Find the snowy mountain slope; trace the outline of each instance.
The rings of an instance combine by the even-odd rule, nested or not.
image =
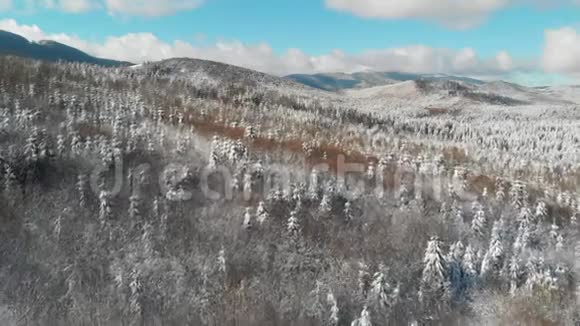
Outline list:
[[[569,271],[579,238],[577,221],[580,211],[577,183],[580,169],[580,119],[570,105],[518,102],[466,82],[414,81],[343,93],[324,92],[240,68],[208,62],[179,59],[121,69],[65,63],[45,64],[14,57],[0,57],[0,198],[0,259],[3,265],[0,325],[144,325],[149,319],[176,325],[322,325],[371,325],[350,316],[372,316],[372,325],[451,324],[543,324],[574,325],[577,309],[575,293],[580,276]],[[507,95],[542,92],[499,84],[497,91]],[[310,104],[308,97],[341,101],[348,106]],[[263,89],[293,91],[297,96],[278,98],[274,90],[255,97]],[[430,101],[441,104],[442,110],[424,110]],[[424,311],[426,306],[441,307],[441,315]],[[461,109],[448,115],[443,104]],[[542,315],[528,317],[527,312],[538,309]],[[518,316],[498,316],[514,310]],[[434,323],[431,315],[445,321]],[[210,84],[196,88],[195,82]]]
[[[390,80],[388,85],[362,88],[347,89],[337,92],[331,92],[307,86],[294,81],[227,64],[199,59],[177,58],[127,67],[132,73],[144,74],[144,77],[155,76],[165,78],[186,80],[194,85],[202,85],[210,89],[223,89],[224,84],[230,87],[242,87],[253,92],[263,93],[274,92],[280,95],[301,99],[309,103],[323,103],[327,106],[365,112],[381,113],[395,110],[409,114],[423,114],[432,109],[454,112],[468,115],[486,111],[493,107],[499,110],[504,107],[520,112],[524,115],[552,114],[565,115],[571,112],[568,107],[574,103],[574,95],[580,100],[580,88],[530,88],[506,82],[483,82],[447,80],[445,75],[430,75],[431,80],[423,79],[402,81]],[[330,74],[331,78],[351,78],[352,74]],[[412,76],[403,74],[390,74],[394,78],[405,79]],[[372,74],[366,73],[367,78]]]
[[[335,91],[364,88],[388,85],[406,81],[426,80],[427,81],[459,81],[477,85],[484,84],[480,80],[464,77],[455,76],[444,74],[420,74],[396,72],[374,72],[359,72],[350,74],[342,73],[316,74],[309,75],[307,74],[295,74],[284,77],[286,78],[312,87],[330,91]]]
[[[540,87],[534,88],[534,92],[535,91],[543,95],[551,97],[556,98],[576,104],[580,104],[580,86],[576,85],[570,85],[568,86],[560,86]]]
[[[417,81],[407,81],[391,85],[355,90],[350,90],[345,93],[349,96],[358,99],[365,99],[373,101],[379,101],[392,102],[399,105],[422,106],[434,106],[447,108],[462,105],[487,104],[513,106],[527,104],[524,100],[506,96],[493,92],[487,92],[480,86],[465,82],[451,81],[432,81],[421,80]]]
[[[502,81],[493,81],[480,86],[482,91],[492,93],[526,102],[533,103],[569,104],[572,102],[564,96],[555,92],[552,93],[543,91],[537,88],[531,88],[516,84]]]
[[[183,78],[201,83],[235,85],[253,87],[290,88],[302,91],[314,91],[311,88],[295,82],[256,71],[240,67],[218,62],[206,60],[187,58],[175,58],[129,67],[134,71],[156,76],[160,77]]]

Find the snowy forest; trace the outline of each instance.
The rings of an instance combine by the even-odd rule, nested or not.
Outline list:
[[[512,102],[498,101],[467,112],[417,108],[403,110],[404,104],[331,94],[236,67],[215,67],[214,63],[176,59],[122,68],[107,68],[77,63],[51,63],[0,56],[0,325],[201,325],[216,326],[301,325],[577,325],[580,321],[580,237],[579,233],[580,117],[574,107],[542,105],[511,106]],[[446,82],[438,86],[456,90],[458,83]]]

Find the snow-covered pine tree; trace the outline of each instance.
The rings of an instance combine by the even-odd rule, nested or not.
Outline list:
[[[252,228],[252,216],[251,209],[250,207],[246,207],[245,212],[243,219],[243,223],[242,225],[244,229],[248,230]]]
[[[556,241],[555,247],[557,252],[560,253],[562,253],[564,249],[565,245],[565,241],[563,236],[562,234],[558,234]]]
[[[308,317],[319,321],[324,320],[324,308],[321,297],[322,297],[322,289],[323,285],[321,281],[316,281],[314,289],[310,292],[308,298],[304,301],[305,305],[304,309],[306,314]]]
[[[88,135],[85,139],[84,144],[84,155],[88,156],[92,154],[94,145],[93,146],[93,141],[91,137],[89,136]]]
[[[496,202],[499,203],[503,203],[505,199],[505,187],[504,189],[503,183],[500,183],[497,188],[495,195]]]
[[[531,234],[531,227],[528,221],[526,220],[522,220],[519,225],[513,247],[514,247],[514,254],[519,253],[529,246]]]
[[[155,253],[154,242],[154,231],[153,226],[150,222],[146,222],[143,224],[141,238],[142,243],[143,253],[145,257],[150,257]]]
[[[39,152],[40,132],[38,127],[34,127],[27,139],[24,148],[24,153],[27,161],[34,163],[39,160]]]
[[[112,213],[112,208],[111,204],[110,195],[109,193],[105,191],[101,191],[99,195],[99,220],[101,224],[101,226],[105,226],[108,222],[109,219]]]
[[[54,229],[53,227],[54,235],[56,241],[60,241],[61,234],[63,221],[63,218],[61,214],[59,214],[55,220],[54,223]]]
[[[360,317],[355,320],[351,323],[351,326],[372,326],[371,317],[370,318],[370,313],[367,306],[365,306],[361,312]]]
[[[88,201],[88,177],[84,174],[82,173],[78,175],[77,182],[77,190],[79,194],[79,203],[81,207],[87,207]]]
[[[16,177],[12,168],[9,164],[5,164],[4,167],[4,182],[3,186],[4,196],[9,199],[13,197],[16,191],[15,192],[16,182]]]
[[[141,217],[141,208],[142,202],[141,197],[137,194],[139,193],[134,193],[129,199],[130,204],[129,205],[129,209],[128,214],[131,221],[137,222]]]
[[[428,243],[423,262],[424,266],[421,279],[420,290],[420,296],[422,301],[433,300],[438,301],[442,299],[447,295],[448,287],[447,281],[448,275],[447,265],[443,256],[441,248],[441,243],[438,237],[432,237]]]
[[[468,245],[465,251],[462,262],[462,268],[465,274],[465,281],[468,287],[472,286],[476,281],[477,276],[479,275],[477,261],[478,261],[476,252],[471,245]]]
[[[368,180],[374,180],[375,178],[376,173],[376,169],[374,163],[370,162],[372,163],[369,163],[368,168],[367,166],[366,176]]]
[[[348,200],[345,204],[343,212],[345,217],[345,221],[348,222],[352,221],[354,219],[353,210],[349,201]]]
[[[59,157],[63,157],[66,153],[66,149],[67,144],[66,143],[66,139],[64,135],[62,134],[58,134],[57,137],[57,148],[56,153]]]
[[[339,320],[339,315],[340,311],[338,305],[337,300],[334,295],[332,291],[329,291],[327,295],[327,303],[328,303],[330,307],[330,311],[328,319],[328,322],[329,326],[338,326],[340,319]]]
[[[523,206],[519,209],[518,220],[521,224],[522,221],[524,221],[531,225],[536,223],[537,220],[536,220],[529,207],[525,206]]]
[[[529,257],[525,267],[526,269],[526,276],[527,274],[525,285],[526,289],[529,293],[533,293],[537,289],[541,288],[543,286],[544,278],[544,258],[540,257],[535,254],[529,255]]]
[[[463,233],[465,228],[466,228],[464,220],[464,218],[463,208],[456,199],[453,204],[452,213],[453,211],[453,225],[458,233],[461,234]]]
[[[143,284],[142,286],[141,273],[137,269],[133,269],[129,277],[130,277],[129,290],[130,288],[129,304],[129,308],[132,316],[133,316],[132,320],[134,325],[141,324],[142,308],[143,310],[142,304]]]
[[[253,189],[253,181],[252,174],[250,173],[245,173],[243,176],[243,189],[244,195],[246,200],[250,200],[251,198],[252,193]]]
[[[269,218],[269,214],[265,207],[265,203],[262,201],[260,201],[257,208],[256,213],[256,219],[260,225],[263,225]]]
[[[441,221],[445,223],[451,220],[452,212],[452,208],[451,208],[449,203],[445,201],[443,201],[440,206],[439,211],[439,216]]]
[[[293,237],[295,237],[299,235],[301,230],[300,223],[298,219],[298,213],[296,210],[292,210],[288,219],[287,224],[287,229],[289,234]]]
[[[408,207],[411,197],[411,192],[408,187],[406,183],[403,181],[401,181],[401,186],[400,184],[398,195],[399,201],[399,205],[401,209],[406,210]]]
[[[178,135],[175,149],[175,155],[179,157],[185,155],[185,154],[187,150],[188,143],[187,142],[187,138],[182,135]]]
[[[556,243],[559,235],[560,234],[559,229],[559,227],[554,223],[552,223],[549,233],[550,239],[552,245],[555,246]]]
[[[474,217],[472,220],[471,229],[472,235],[475,241],[477,242],[481,242],[485,239],[486,233],[486,229],[487,221],[484,210],[480,207],[479,207],[476,212]]]
[[[503,262],[504,252],[504,248],[501,240],[499,222],[495,220],[492,230],[491,238],[488,251],[485,255],[482,263],[481,272],[481,276],[496,276],[501,269]]]
[[[160,215],[160,220],[159,235],[161,240],[164,241],[167,239],[167,235],[169,231],[169,216],[167,210],[163,210],[165,211]]]
[[[331,212],[332,210],[332,198],[330,194],[326,192],[323,195],[323,197],[319,206],[319,210],[321,214],[325,215]]]
[[[220,273],[225,274],[226,274],[227,268],[227,263],[226,259],[225,248],[222,246],[218,254],[217,263],[217,268]]]
[[[521,264],[518,255],[513,254],[511,258],[508,266],[510,286],[510,293],[511,295],[515,295],[520,283],[522,275],[521,266]]]
[[[363,262],[359,262],[359,266],[358,281],[359,292],[363,299],[366,299],[368,295],[369,291],[371,287],[372,278],[367,264]]]
[[[463,257],[465,250],[463,243],[461,241],[457,241],[456,243],[451,246],[448,256],[446,260],[448,268],[449,284],[452,296],[455,300],[459,300],[467,286],[463,263]]]
[[[82,155],[82,144],[81,139],[77,131],[73,131],[70,133],[71,139],[71,151],[74,155],[78,156]]]
[[[319,176],[317,171],[315,170],[314,169],[311,173],[309,183],[308,194],[308,198],[312,201],[318,201],[319,199]]]
[[[548,216],[548,211],[545,202],[541,201],[540,200],[537,204],[535,212],[535,216],[537,220],[542,222],[546,220]]]
[[[517,209],[521,209],[523,207],[528,206],[528,193],[525,184],[520,180],[516,180],[512,185],[512,187],[510,191],[510,195],[511,205]]]
[[[45,160],[49,155],[51,151],[50,147],[49,149],[48,137],[46,129],[42,129],[39,134],[38,149],[38,158],[41,160]]]
[[[373,276],[372,281],[370,286],[371,288],[370,290],[373,306],[376,307],[376,311],[380,311],[383,315],[387,315],[397,299],[398,295],[397,291],[395,291],[387,281],[385,273],[386,267],[382,264],[380,264],[377,272]]]

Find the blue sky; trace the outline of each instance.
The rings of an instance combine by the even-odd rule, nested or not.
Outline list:
[[[544,73],[551,84],[578,78],[580,62],[572,56],[580,53],[580,0],[543,1],[539,0],[374,0],[63,0],[0,0],[0,28],[11,30],[29,38],[50,38],[78,47],[92,54],[133,61],[155,60],[174,55],[199,57],[223,61],[277,74],[304,72],[354,71],[363,69],[453,73],[491,78],[515,75],[521,80],[528,73],[536,84]],[[123,48],[130,39],[136,46],[141,42],[147,42],[138,54],[124,53]],[[563,48],[546,52],[547,31],[554,31],[551,43]],[[561,52],[569,53],[568,57],[559,58]]]

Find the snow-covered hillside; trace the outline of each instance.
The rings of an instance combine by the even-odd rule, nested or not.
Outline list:
[[[122,68],[111,68],[75,63],[42,64],[13,57],[0,58],[0,325],[253,325],[576,325],[580,279],[575,260],[580,234],[580,113],[571,99],[576,98],[575,87],[531,89],[503,83],[475,84],[466,81],[418,80],[338,93],[327,92],[242,68],[202,60],[176,59]]]

